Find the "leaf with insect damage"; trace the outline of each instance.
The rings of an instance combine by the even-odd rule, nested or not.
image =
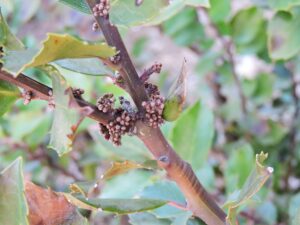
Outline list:
[[[155,209],[160,207],[166,204],[168,202],[167,201],[152,199],[102,199],[98,198],[88,199],[84,197],[80,196],[76,196],[65,193],[66,198],[73,204],[78,207],[81,208],[89,210],[96,210],[100,209],[104,211],[110,212],[118,214],[129,214],[138,212],[142,212]]]
[[[165,102],[165,104],[163,112],[163,118],[168,121],[173,121],[177,119],[182,111],[183,105],[185,101],[186,97],[186,85],[187,75],[186,66],[186,62],[185,59],[182,65],[181,71],[177,79],[174,83],[170,90],[169,94]]]
[[[239,207],[247,203],[247,201],[251,199],[261,188],[273,172],[273,168],[263,166],[263,162],[267,159],[268,155],[262,152],[261,153],[256,155],[256,160],[255,165],[247,179],[241,190],[239,190],[238,194],[234,195],[234,199],[230,199],[225,203],[224,208],[228,208],[228,213],[227,220],[230,225],[232,225],[236,224],[236,221],[237,211]]]
[[[29,49],[18,51],[6,51],[4,56],[2,60],[3,62],[3,69],[8,72],[17,75],[27,68],[34,67],[42,66],[57,60],[70,58],[74,59],[83,58],[108,58],[116,54],[115,48],[111,47],[104,43],[98,43],[94,44],[85,42],[73,37],[70,35],[62,35],[58,34],[50,33],[47,38],[43,43],[43,47],[39,51],[35,49]]]
[[[22,158],[17,158],[14,162],[0,173],[0,223],[3,224],[3,223],[13,225],[29,225],[27,218],[28,212],[28,207],[26,202],[25,193],[25,189],[23,177],[22,166]]]
[[[51,130],[50,134],[51,134],[50,140],[49,147],[53,149],[61,156],[67,152],[71,151],[76,129],[73,128],[78,122],[79,118],[79,114],[74,108],[70,107],[70,99],[71,93],[69,93],[71,90],[63,76],[59,73],[57,69],[52,66],[48,65],[43,67],[43,70],[48,74],[52,81],[53,95],[53,100],[55,105],[54,116]]]

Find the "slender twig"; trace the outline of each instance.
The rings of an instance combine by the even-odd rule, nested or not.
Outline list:
[[[0,70],[0,80],[4,80],[21,88],[22,88],[27,91],[32,91],[34,98],[35,99],[39,99],[49,101],[51,101],[52,97],[51,95],[52,91],[52,89],[51,88],[32,79],[23,74],[21,74],[16,77],[15,77],[8,73]],[[89,107],[93,109],[91,113],[87,116],[94,120],[95,120],[104,124],[105,124],[109,123],[107,122],[113,119],[113,115],[100,112],[97,108],[98,107],[81,99],[76,98],[76,101],[79,106],[83,108],[85,107]]]

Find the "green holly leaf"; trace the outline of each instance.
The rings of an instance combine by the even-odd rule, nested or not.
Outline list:
[[[28,212],[28,208],[25,196],[25,188],[23,179],[22,164],[22,158],[17,158],[14,162],[0,173],[0,219],[1,223],[12,225],[29,225],[27,218]]]
[[[5,81],[1,80],[0,81],[0,117],[10,109],[15,102],[20,96],[20,92],[18,88],[15,86]]]
[[[135,1],[129,0],[112,0],[111,3],[110,16],[110,20],[113,24],[117,25],[126,26],[135,26],[145,24],[149,22],[153,18],[159,14],[159,10],[166,5],[164,1],[158,0],[144,1],[140,6],[136,6]],[[86,1],[87,0],[59,0],[59,1],[76,9],[84,13],[91,14],[91,11]]]
[[[165,201],[153,199],[100,199],[96,198],[92,199],[88,199],[84,197],[80,196],[75,196],[65,193],[66,198],[73,204],[78,207],[81,208],[89,210],[96,210],[100,209],[104,211],[110,212],[118,214],[129,214],[139,212],[149,211],[162,206],[166,204],[167,202]]]
[[[104,64],[100,59],[96,58],[83,58],[81,59],[64,59],[56,61],[55,60],[55,65],[57,65],[67,70],[83,74],[95,76],[114,76],[114,72],[105,65]]]
[[[27,68],[34,67],[42,66],[54,61],[61,59],[74,58],[72,59],[85,58],[89,58],[93,57],[106,58],[110,57],[116,54],[115,48],[111,47],[104,43],[97,44],[93,44],[82,41],[75,38],[69,35],[64,35],[50,33],[47,38],[43,43],[43,47],[39,51],[35,49],[28,49],[20,51],[6,51],[4,56],[2,60],[3,62],[3,69],[12,74],[17,75]]]
[[[230,225],[235,225],[236,221],[237,211],[239,207],[247,203],[261,188],[273,172],[273,168],[263,166],[263,163],[266,159],[268,155],[262,152],[261,153],[256,155],[256,158],[255,165],[252,171],[248,177],[242,189],[238,191],[238,194],[234,195],[234,199],[231,199],[226,202],[224,206],[226,208],[228,208],[228,213],[227,220]]]
[[[110,20],[113,24],[117,25],[126,26],[149,25],[155,25],[159,24],[173,16],[181,10],[187,5],[197,7],[209,7],[209,0],[174,0],[169,4],[165,1],[158,0],[144,1],[140,6],[136,6],[135,1],[131,0],[112,0],[111,3],[110,16]],[[91,14],[91,10],[85,0],[59,0],[59,1],[76,9],[84,13]]]
[[[170,225],[171,223],[171,221],[167,219],[162,219],[158,218],[150,213],[147,213],[143,212],[145,213],[140,213],[130,214],[129,217],[130,218],[129,220],[130,224],[135,225]]]
[[[167,6],[160,9],[159,14],[159,15],[151,20],[148,24],[149,25],[157,25],[171,18],[181,11],[186,5],[197,7],[209,7],[209,1],[207,0],[173,0]]]
[[[171,88],[168,96],[165,102],[165,105],[163,111],[163,118],[168,121],[173,121],[177,119],[182,111],[183,105],[185,101],[186,97],[186,84],[187,76],[186,65],[186,61],[184,60],[181,71],[177,79],[174,83]]]

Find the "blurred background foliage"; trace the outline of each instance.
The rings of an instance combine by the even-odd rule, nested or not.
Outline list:
[[[162,128],[164,133],[179,154],[192,165],[200,180],[217,201],[222,203],[237,190],[241,188],[255,163],[255,154],[263,151],[269,153],[267,164],[274,168],[273,175],[255,198],[242,208],[239,218],[241,224],[291,224],[300,209],[300,141],[299,125],[300,71],[299,62],[300,40],[300,0],[210,0],[210,9],[185,7],[177,14],[160,25],[129,28],[121,27],[124,40],[130,51],[135,64],[140,73],[155,62],[161,62],[163,66],[162,73],[150,79],[160,86],[162,93],[166,96],[171,85],[179,72],[184,58],[188,61],[188,92],[186,108],[178,120],[173,123],[165,123]],[[24,166],[25,176],[40,185],[50,187],[57,191],[67,190],[70,183],[83,180],[92,181],[99,179],[112,162],[128,160],[142,162],[152,158],[150,154],[140,141],[134,137],[125,137],[121,147],[115,147],[103,139],[98,133],[98,125],[89,119],[85,119],[78,132],[72,152],[60,158],[55,151],[47,149],[52,116],[46,102],[34,101],[25,107],[21,99],[0,120],[0,170],[4,168],[18,156],[22,156],[25,161]],[[101,39],[101,33],[91,31],[93,19],[53,0],[1,0],[2,12],[14,33],[29,47],[38,47],[48,32],[69,33],[85,40],[95,41]],[[101,185],[101,197],[128,198],[138,196],[155,197],[182,202],[183,198],[176,185],[166,180],[164,171],[136,170],[113,178]],[[104,93],[110,92],[118,96],[128,96],[122,90],[112,85],[108,79],[91,76],[85,76],[62,69],[62,73],[72,86],[85,89],[84,98],[95,103],[97,98]],[[191,215],[169,206],[165,206],[147,213],[130,215],[130,224],[136,225],[159,224],[202,224],[197,220],[188,219]],[[99,212],[91,217],[91,224],[129,225],[127,216],[112,216],[107,213]],[[50,79],[37,69],[29,69],[24,73],[50,86]]]

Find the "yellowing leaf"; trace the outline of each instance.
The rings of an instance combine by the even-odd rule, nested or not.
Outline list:
[[[240,206],[247,203],[247,201],[251,199],[261,188],[272,173],[273,172],[273,168],[269,167],[264,167],[263,164],[268,155],[262,152],[261,153],[256,155],[256,165],[247,179],[243,187],[239,192],[239,193],[235,199],[230,200],[225,203],[224,207],[228,208],[228,213],[227,220],[230,225],[235,225],[236,223],[236,216],[239,205]]]
[[[69,185],[69,189],[70,189],[72,194],[78,193],[86,197],[88,194],[92,189],[97,187],[97,183],[95,182],[84,181],[82,182],[76,182]]]
[[[109,179],[117,175],[119,175],[127,172],[133,169],[151,169],[152,167],[151,168],[148,166],[149,164],[147,161],[146,164],[141,164],[130,161],[125,161],[123,162],[113,162],[111,168],[106,171],[103,177],[103,179]]]
[[[60,59],[73,58],[93,58],[91,57],[107,58],[112,56],[116,54],[115,48],[111,47],[104,43],[97,44],[93,44],[82,41],[75,38],[69,35],[64,35],[49,33],[47,39],[43,42],[43,46],[39,52],[33,49],[28,49],[21,51],[9,51],[5,52],[5,56],[3,58],[3,64],[4,70],[13,74],[17,75],[27,68],[41,66]]]

